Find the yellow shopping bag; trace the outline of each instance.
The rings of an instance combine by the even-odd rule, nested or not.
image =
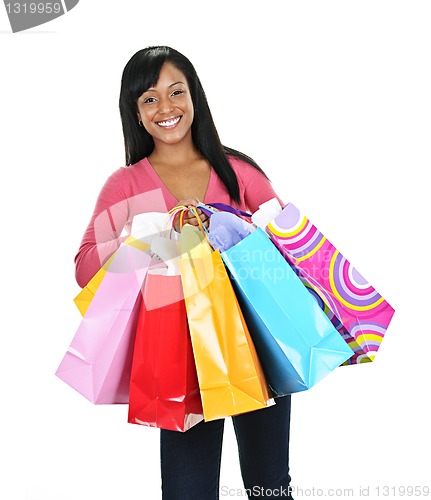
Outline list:
[[[107,272],[112,261],[117,252],[115,252],[106,262],[81,291],[77,295],[74,299],[76,305],[82,316],[84,316],[95,294]],[[135,247],[144,251],[150,246],[130,235],[124,242],[124,243]]]
[[[179,262],[188,320],[199,384],[205,421],[208,421],[264,408],[274,403],[268,392],[262,369],[225,267],[219,252],[212,249],[204,235],[194,227],[186,225],[182,229],[179,241],[181,255]]]

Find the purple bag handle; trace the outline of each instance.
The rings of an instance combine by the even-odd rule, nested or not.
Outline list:
[[[209,216],[213,213],[215,212],[211,211],[210,207],[213,207],[221,211],[233,213],[232,214],[243,216],[248,218],[252,218],[252,214],[246,212],[235,208],[223,203],[209,203],[203,206],[198,204],[198,208],[207,215]]]

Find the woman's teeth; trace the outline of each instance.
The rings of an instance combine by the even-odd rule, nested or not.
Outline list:
[[[180,118],[181,117],[177,117],[164,121],[157,122],[158,125],[162,127],[170,127],[175,125],[179,122]]]

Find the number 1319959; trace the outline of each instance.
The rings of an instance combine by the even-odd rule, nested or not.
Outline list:
[[[17,2],[13,3],[9,3],[5,4],[8,14],[14,13],[15,14],[52,14],[50,13],[58,14],[62,12],[62,8],[61,3],[57,2],[53,3],[48,2],[44,3],[40,2],[39,3],[33,2],[26,3],[28,2],[20,3]]]
[[[430,490],[428,486],[375,486],[375,492],[377,496],[407,497],[416,496],[429,496]]]

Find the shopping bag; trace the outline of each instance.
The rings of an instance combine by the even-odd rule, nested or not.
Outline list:
[[[147,250],[149,245],[130,236],[115,253],[103,277],[98,284],[93,294],[77,331],[55,374],[65,382],[94,404],[128,403],[130,374],[134,340],[141,296],[141,287],[148,269],[153,260]]]
[[[303,216],[295,205],[288,203],[265,228],[274,243],[292,266],[306,287],[311,292],[337,329],[355,353],[345,364],[355,364],[373,361],[394,313],[394,309],[307,218]]]
[[[196,370],[191,343],[184,300],[175,300],[182,295],[181,277],[177,275],[155,274],[150,270],[145,281],[136,334],[131,373],[128,422],[143,425],[184,432],[203,420],[203,413]]]
[[[353,353],[315,301],[308,292],[289,265],[261,228],[257,228],[237,244],[221,253],[221,257],[229,270],[238,299],[264,371],[269,386],[274,396],[281,396],[309,389],[338,366],[351,357]]]
[[[196,228],[186,225],[182,229],[179,241],[181,253],[179,263],[194,357],[196,365],[205,421],[213,420],[264,408],[274,403],[268,392],[261,366],[230,281],[219,252],[212,250],[207,240]]]
[[[101,268],[93,277],[82,290],[78,293],[74,299],[75,304],[83,317],[87,310],[96,292],[107,272],[111,263],[116,255],[116,251],[103,265]],[[141,234],[140,239],[132,235],[128,236],[124,243],[144,251],[148,248],[149,244],[144,241],[148,239],[150,243],[156,233],[154,229],[154,220],[152,220],[151,227],[151,231],[147,221],[146,229],[147,235]],[[135,221],[135,233],[144,231],[141,226],[149,217],[162,216],[162,220],[168,220],[168,214],[155,213],[147,214],[138,214],[139,224]]]
[[[74,299],[75,304],[82,316],[84,316],[100,284],[105,276],[110,265],[113,259],[115,254],[108,259],[108,260],[81,291],[78,293]]]

